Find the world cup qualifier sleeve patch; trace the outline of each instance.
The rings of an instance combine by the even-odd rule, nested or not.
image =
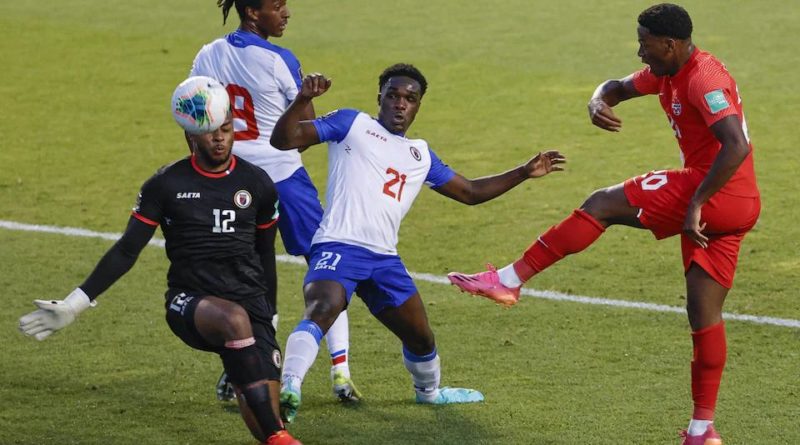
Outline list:
[[[712,114],[714,114],[727,108],[730,106],[722,90],[718,89],[705,94],[704,97],[707,104]]]

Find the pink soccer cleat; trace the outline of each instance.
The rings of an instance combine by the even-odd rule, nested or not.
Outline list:
[[[487,271],[469,275],[457,272],[452,272],[448,274],[448,278],[452,284],[456,286],[463,291],[475,295],[486,297],[501,305],[508,307],[517,303],[520,296],[520,287],[511,288],[507,287],[500,283],[499,276],[495,267],[491,264],[487,264]]]
[[[722,441],[720,436],[714,429],[713,425],[709,425],[705,433],[701,435],[695,436],[688,435],[688,432],[685,430],[680,433],[684,440],[681,445],[722,445]]]

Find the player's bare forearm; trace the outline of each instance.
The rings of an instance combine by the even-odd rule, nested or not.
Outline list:
[[[490,176],[469,180],[470,198],[468,205],[476,205],[493,199],[505,193],[530,178],[524,166],[521,166],[498,175]]]
[[[270,140],[270,144],[274,147],[281,150],[290,150],[299,147],[307,147],[314,144],[300,142],[304,139],[303,130],[301,123],[307,123],[312,126],[312,124],[304,119],[308,113],[307,108],[311,103],[311,98],[309,98],[298,95],[278,120],[273,130]]]
[[[640,95],[633,85],[632,75],[625,78],[617,80],[608,80],[600,84],[595,90],[587,106],[591,121],[594,125],[606,130],[615,132],[621,129],[622,121],[613,113],[612,108],[621,102]]]
[[[721,142],[722,146],[706,176],[695,192],[692,199],[693,204],[701,206],[705,203],[728,182],[750,153],[750,148],[741,128],[741,124],[737,116],[728,116],[713,124],[711,128],[717,138]]]
[[[131,216],[125,232],[122,236],[107,252],[98,263],[93,271],[80,287],[90,299],[94,299],[106,290],[133,267],[140,253],[150,240],[155,231],[155,227],[146,224]]]
[[[304,78],[297,96],[277,122],[270,140],[272,146],[281,150],[288,150],[300,147],[308,147],[320,142],[315,127],[309,118],[313,113],[312,99],[321,96],[330,88],[332,81],[320,73],[311,73]],[[308,114],[311,109],[311,115]]]
[[[559,151],[551,150],[543,153],[539,153],[523,165],[499,174],[470,180],[457,174],[446,184],[435,190],[441,194],[468,205],[476,205],[495,198],[510,190],[528,179],[540,177],[552,172],[564,170],[561,164],[566,163],[566,159]]]
[[[613,107],[625,100],[629,99],[633,96],[626,86],[626,79],[614,79],[608,80],[600,84],[595,90],[590,100],[601,100],[610,107]]]
[[[304,113],[302,120],[306,121],[310,121],[316,118],[316,115],[314,107],[313,102],[308,102],[308,104],[305,108]],[[301,146],[297,147],[298,152],[302,153],[311,146],[305,145],[307,146]]]
[[[457,174],[452,179],[442,186],[435,189],[438,193],[457,201],[469,205],[476,205],[492,199],[502,194],[523,182],[528,178],[523,166],[521,166],[498,175],[480,178],[471,180]]]

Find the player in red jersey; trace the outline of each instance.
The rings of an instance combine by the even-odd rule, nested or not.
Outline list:
[[[638,18],[638,55],[647,66],[623,79],[606,81],[596,89],[588,105],[591,123],[607,131],[619,132],[622,122],[610,108],[625,100],[657,93],[680,147],[684,165],[681,169],[651,172],[594,192],[584,203],[567,218],[538,237],[517,261],[498,271],[489,265],[489,271],[472,275],[450,273],[450,281],[463,290],[509,305],[519,300],[519,287],[537,273],[569,254],[580,252],[593,243],[611,224],[649,229],[659,239],[680,234],[687,289],[687,309],[694,347],[691,371],[694,412],[683,443],[687,445],[720,445],[721,441],[712,424],[719,385],[726,358],[726,343],[722,312],[724,300],[732,285],[741,241],[756,222],[760,211],[760,200],[754,172],[752,152],[737,86],[723,64],[710,54],[695,47],[691,40],[692,24],[688,13],[678,5],[660,4],[646,9]]]

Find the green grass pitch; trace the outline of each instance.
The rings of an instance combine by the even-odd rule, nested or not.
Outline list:
[[[605,133],[590,125],[585,106],[597,83],[638,70],[635,16],[651,2],[612,0],[606,2],[521,0],[482,2],[447,0],[349,1],[290,0],[293,16],[285,37],[274,42],[296,52],[307,72],[322,71],[335,79],[330,93],[316,101],[318,114],[344,106],[376,111],[377,76],[384,67],[399,61],[415,63],[431,83],[410,136],[426,138],[444,161],[470,178],[514,167],[541,149],[557,148],[569,157],[568,171],[528,182],[492,203],[467,208],[429,191],[422,192],[401,230],[399,251],[412,271],[441,275],[451,270],[478,271],[487,260],[502,266],[515,258],[536,235],[562,218],[595,189],[647,171],[679,166],[678,148],[655,98],[640,99],[616,108],[625,125],[620,134]],[[691,354],[688,324],[683,315],[527,298],[508,311],[440,284],[418,282],[443,358],[443,384],[478,388],[487,396],[484,404],[436,408],[416,406],[397,342],[355,299],[351,309],[352,371],[367,399],[358,407],[340,406],[330,395],[327,361],[323,352],[305,381],[303,406],[291,431],[307,444],[677,444],[691,412],[688,364]],[[3,99],[0,115],[0,220],[120,232],[124,227],[139,187],[160,165],[187,154],[183,137],[169,115],[168,100],[201,45],[235,28],[236,18],[224,28],[213,0],[190,0],[117,2],[76,0],[0,3],[0,95]],[[61,298],[86,277],[110,241],[0,229],[0,358],[0,444],[253,444],[235,409],[214,400],[213,385],[221,368],[216,357],[185,348],[162,320],[167,261],[161,248],[146,248],[135,267],[72,326],[40,344],[17,333],[17,317],[33,309],[33,298]],[[800,320],[797,287],[800,272],[797,183],[798,156],[796,32],[800,9],[785,0],[684,1],[694,20],[694,42],[725,62],[739,84],[753,143],[763,202],[761,220],[743,244],[739,271],[725,311]],[[718,404],[717,426],[728,444],[800,444],[799,329],[732,321],[728,323],[729,355]],[[655,242],[647,232],[615,227],[587,251],[546,271],[529,284],[529,288],[674,306],[685,304],[678,240]],[[302,312],[302,266],[280,265],[281,343]],[[324,194],[326,153],[321,145],[303,154],[312,177]]]

